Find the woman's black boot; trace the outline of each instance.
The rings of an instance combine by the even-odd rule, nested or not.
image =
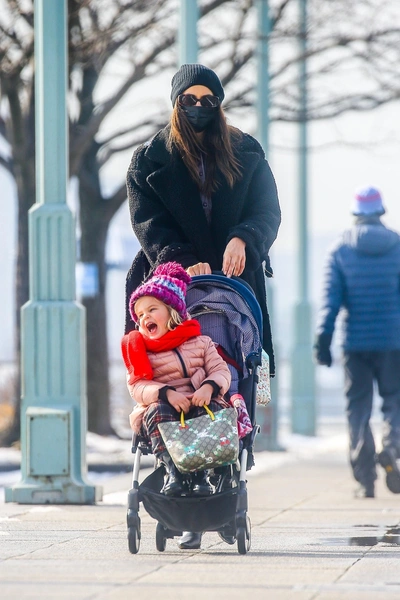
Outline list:
[[[192,486],[191,491],[192,495],[199,496],[207,496],[213,494],[213,489],[208,479],[207,472],[205,471],[199,471],[192,473]]]
[[[164,466],[167,474],[167,478],[160,492],[168,496],[180,496],[186,491],[184,486],[182,474],[178,471],[173,461],[169,454],[166,452],[159,456],[160,461]]]

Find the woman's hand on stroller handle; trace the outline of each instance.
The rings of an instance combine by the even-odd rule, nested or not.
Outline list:
[[[234,237],[229,242],[226,247],[223,257],[222,271],[227,277],[240,276],[244,271],[246,260],[246,255],[245,251],[246,245],[244,241],[238,237]]]
[[[204,275],[208,275],[212,273],[209,263],[204,263],[200,262],[196,264],[191,266],[186,269],[187,273],[192,277],[193,276]]]
[[[238,277],[244,272],[246,261],[246,251],[245,253],[246,243],[241,238],[235,237],[228,242],[223,256],[222,273],[228,277],[236,276]],[[209,263],[200,262],[185,269],[190,276],[208,275],[213,274]]]

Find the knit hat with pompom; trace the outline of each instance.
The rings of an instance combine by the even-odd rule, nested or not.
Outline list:
[[[181,265],[175,262],[168,262],[157,267],[154,272],[151,278],[141,285],[132,293],[129,303],[129,310],[132,318],[135,322],[139,322],[134,309],[135,304],[140,297],[147,296],[151,296],[156,298],[177,311],[184,321],[189,317],[186,308],[186,294],[187,284],[191,282],[191,278]]]
[[[356,216],[362,216],[375,215],[382,216],[385,212],[385,208],[384,208],[381,194],[377,188],[373,187],[364,187],[366,188],[361,188],[356,191],[353,203],[351,209],[352,214]]]

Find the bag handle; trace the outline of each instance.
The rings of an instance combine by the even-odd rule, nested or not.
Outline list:
[[[215,416],[214,414],[205,403],[203,406],[203,407],[206,411],[210,417],[212,421],[215,420]],[[180,419],[181,427],[185,428],[186,427],[185,422],[185,414],[182,410],[181,412]]]

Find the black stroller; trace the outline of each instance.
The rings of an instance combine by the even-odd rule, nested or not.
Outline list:
[[[157,468],[139,485],[139,475],[141,454],[151,454],[151,448],[141,436],[133,435],[132,451],[135,455],[131,488],[128,495],[128,509],[127,518],[129,551],[135,555],[139,550],[141,535],[139,509],[141,501],[148,514],[157,521],[156,532],[156,549],[161,552],[165,550],[167,539],[182,535],[183,531],[201,532],[216,531],[229,543],[237,543],[238,553],[245,554],[249,551],[251,543],[251,524],[248,515],[246,472],[254,466],[253,446],[255,437],[259,430],[255,420],[257,372],[261,362],[262,316],[260,307],[250,286],[238,278],[228,278],[223,275],[214,274],[193,277],[187,291],[187,307],[191,317],[200,321],[202,333],[211,337],[219,346],[228,365],[234,365],[240,374],[239,390],[245,400],[253,426],[253,431],[240,441],[239,458],[237,464],[215,469],[210,472],[210,480],[215,490],[212,495],[201,497],[171,497],[160,493],[164,480],[165,471],[162,465]]]

